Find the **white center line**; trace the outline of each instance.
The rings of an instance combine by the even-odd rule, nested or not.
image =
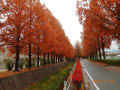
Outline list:
[[[99,90],[100,90],[100,89],[96,83],[95,83],[93,79],[88,72],[82,63],[81,63],[84,68],[84,69],[88,75],[96,89]]]

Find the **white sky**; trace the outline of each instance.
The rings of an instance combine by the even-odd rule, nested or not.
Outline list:
[[[110,49],[113,50],[118,50],[118,48],[119,48],[117,43],[115,42],[117,41],[112,41],[112,43]]]
[[[66,34],[69,38],[72,44],[74,45],[77,40],[80,41],[81,41],[80,36],[80,32],[84,31],[83,30],[83,29],[82,25],[79,24],[78,17],[76,14],[76,0],[39,0],[46,5],[46,6],[53,14],[60,22],[61,23],[64,30]],[[116,43],[116,42],[113,41],[110,49],[113,50],[113,49],[116,50],[118,49],[118,47]]]
[[[74,45],[77,40],[81,41],[80,40],[80,32],[82,32],[83,28],[82,29],[82,25],[79,24],[78,18],[76,14],[76,0],[39,0],[46,5],[46,6],[53,14],[60,22],[61,23],[64,30],[66,34],[69,38],[72,44]]]

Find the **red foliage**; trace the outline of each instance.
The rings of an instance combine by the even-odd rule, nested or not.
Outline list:
[[[81,82],[82,80],[82,69],[81,65],[80,60],[78,60],[74,71],[72,75],[72,81],[73,85],[75,80],[76,81]]]
[[[18,71],[19,61],[20,55],[23,54],[24,56],[28,55],[29,59],[29,68],[31,68],[31,61],[33,54],[37,56],[39,62],[40,58],[39,57],[41,53],[44,54],[53,54],[61,59],[65,57],[69,58],[73,58],[75,54],[74,53],[74,49],[72,45],[69,40],[65,34],[61,24],[60,23],[52,14],[47,8],[45,5],[41,4],[39,0],[6,0],[6,4],[4,5],[1,1],[0,4],[0,8],[1,6],[0,13],[0,19],[2,19],[1,15],[6,17],[5,23],[0,21],[0,50],[4,50],[4,48],[7,48],[8,52],[8,55],[14,55],[15,57],[15,70]]]

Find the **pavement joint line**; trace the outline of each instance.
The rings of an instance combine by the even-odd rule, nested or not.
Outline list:
[[[83,64],[81,65],[85,68],[84,69],[88,75],[96,89],[99,90],[100,90],[100,89],[96,83],[94,82],[92,81],[94,81],[92,77],[90,75],[86,69]]]

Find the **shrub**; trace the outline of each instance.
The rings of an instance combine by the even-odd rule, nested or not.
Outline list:
[[[120,65],[120,60],[107,59],[103,60],[93,60],[95,61],[107,64],[114,65]]]
[[[61,69],[57,72],[52,75],[49,76],[44,78],[44,79],[39,81],[34,84],[36,85],[34,85],[27,90],[59,90],[65,78],[68,74],[68,71],[69,73],[72,69],[73,65],[73,63],[70,64],[68,64],[63,68]]]
[[[40,66],[44,66],[42,57],[40,60]]]
[[[29,68],[28,59],[26,56],[25,61],[25,67],[28,68]]]
[[[6,59],[4,60],[7,70],[10,71],[11,71],[14,65],[14,60]]]
[[[20,69],[23,69],[23,67],[25,64],[25,60],[26,59],[22,58],[21,57],[19,65]]]
[[[34,68],[35,66],[36,59],[32,59],[31,64]]]
[[[29,68],[29,66],[28,62],[25,62],[25,67],[28,68]]]
[[[34,58],[35,59],[31,59],[31,67],[34,66],[35,68],[36,59]],[[27,62],[29,62],[28,59],[29,58],[26,58],[25,63],[25,67],[28,68],[29,68],[29,63]]]

